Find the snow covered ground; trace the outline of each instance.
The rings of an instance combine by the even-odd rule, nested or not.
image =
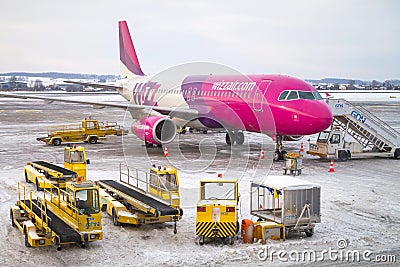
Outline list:
[[[22,234],[10,225],[9,208],[17,199],[17,181],[23,181],[23,166],[30,160],[45,160],[62,163],[63,148],[49,146],[36,141],[36,137],[46,135],[46,126],[68,123],[76,123],[82,118],[91,116],[106,121],[117,121],[129,129],[133,119],[123,111],[114,108],[98,110],[83,105],[59,104],[43,105],[41,101],[5,100],[0,97],[0,218],[3,223],[0,227],[0,256],[3,266],[83,265],[126,266],[150,265],[183,266],[223,266],[242,265],[247,266],[309,264],[309,260],[302,261],[300,256],[306,252],[315,252],[317,265],[379,264],[375,261],[376,256],[386,256],[395,255],[400,261],[400,211],[398,191],[400,187],[400,162],[392,159],[366,159],[335,163],[335,173],[328,173],[329,162],[308,156],[304,158],[301,179],[320,184],[322,188],[321,208],[322,222],[316,226],[314,235],[308,239],[304,234],[291,235],[286,241],[268,241],[265,246],[258,244],[243,244],[240,239],[231,246],[216,241],[199,247],[195,239],[195,205],[199,197],[199,179],[209,177],[216,177],[219,172],[225,177],[240,178],[241,209],[240,218],[256,219],[249,214],[250,181],[269,174],[282,174],[283,162],[272,163],[273,142],[269,138],[247,132],[245,144],[241,147],[233,146],[232,151],[224,142],[224,134],[188,134],[180,136],[179,146],[170,145],[168,160],[157,147],[146,149],[134,135],[119,137],[110,137],[108,141],[94,145],[84,144],[90,161],[88,175],[92,180],[107,179],[118,179],[120,161],[146,171],[152,165],[173,165],[179,168],[184,216],[178,224],[178,233],[173,235],[173,224],[133,226],[113,226],[111,218],[103,213],[103,226],[104,240],[89,244],[84,250],[75,245],[64,246],[62,251],[57,252],[55,247],[39,248],[25,248]],[[378,104],[365,107],[399,131],[400,127],[400,110],[398,105]],[[356,251],[360,253],[361,262],[345,259],[345,255]],[[298,151],[301,142],[285,143],[287,151]],[[264,143],[266,159],[259,162],[260,142]],[[307,138],[302,139],[307,148]],[[86,101],[92,96],[84,96]]]

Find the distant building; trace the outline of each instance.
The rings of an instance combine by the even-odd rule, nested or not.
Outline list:
[[[27,89],[27,82],[16,81],[14,82],[7,81],[5,82],[0,82],[0,89],[3,90],[23,90]]]

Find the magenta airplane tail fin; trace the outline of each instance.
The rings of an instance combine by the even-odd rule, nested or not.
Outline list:
[[[146,75],[142,72],[137,56],[130,34],[126,21],[119,21],[119,40],[120,50],[121,72],[122,77],[132,76],[132,74],[140,76]]]

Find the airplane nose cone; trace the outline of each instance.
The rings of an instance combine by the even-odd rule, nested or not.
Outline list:
[[[317,111],[318,114],[317,119],[318,120],[317,124],[319,129],[317,131],[319,132],[324,130],[330,127],[333,121],[333,116],[331,111],[328,105],[324,102],[323,101],[323,105],[321,105]]]

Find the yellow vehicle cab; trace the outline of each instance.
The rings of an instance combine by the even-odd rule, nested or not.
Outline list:
[[[197,204],[196,221],[196,235],[199,236],[199,244],[202,245],[205,243],[205,238],[220,238],[229,244],[233,244],[234,238],[237,234],[239,230],[238,215],[238,184],[237,180],[227,180],[220,178],[216,179],[202,179],[200,182],[200,199]]]
[[[180,194],[179,187],[180,189],[179,182],[178,173],[176,169],[169,166],[164,167],[158,166],[157,168],[154,164],[150,171],[150,175],[149,192],[153,195],[161,198],[169,202],[171,202],[171,206],[175,208],[180,208]]]

